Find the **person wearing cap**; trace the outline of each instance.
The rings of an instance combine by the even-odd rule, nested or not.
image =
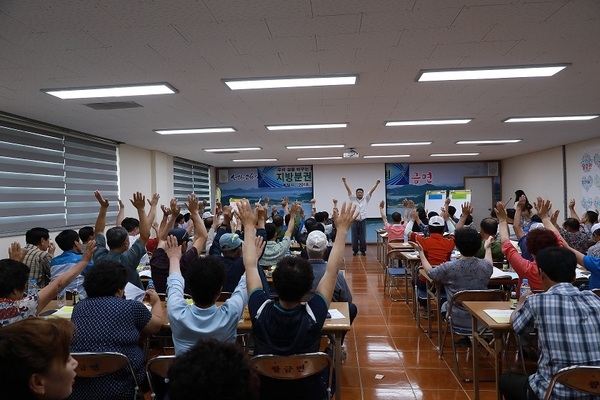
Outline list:
[[[305,296],[304,300],[309,301],[315,295],[318,285],[327,269],[327,262],[323,259],[328,249],[328,240],[326,234],[318,230],[314,230],[308,234],[305,248],[307,252],[309,263],[312,265],[314,278],[310,292]],[[342,271],[338,271],[336,283],[331,301],[336,302],[349,302],[349,315],[351,325],[357,314],[357,306],[352,301],[352,294],[343,274]],[[345,336],[345,331],[342,337],[342,343]]]
[[[159,243],[150,261],[152,279],[158,293],[166,293],[167,289],[167,278],[169,274],[169,259],[166,252],[166,240],[167,236],[171,235],[175,237],[181,247],[182,255],[180,262],[181,266],[181,270],[185,273],[193,261],[198,258],[202,251],[206,238],[206,231],[199,215],[204,206],[204,202],[199,202],[195,194],[191,193],[188,197],[188,201],[186,205],[190,213],[190,220],[192,221],[195,231],[194,242],[191,248],[187,248],[189,237],[187,230],[179,227],[174,227],[177,216],[180,215],[180,209],[175,198],[170,200],[170,210],[171,218],[159,233]]]
[[[270,267],[277,264],[278,261],[284,257],[290,248],[292,235],[294,228],[294,223],[289,223],[282,240],[278,242],[276,241],[277,233],[275,225],[271,223],[267,223],[265,226],[267,237],[267,242],[262,256],[259,260],[259,265],[266,267]],[[293,203],[291,210],[290,215],[295,215],[296,211],[301,207],[298,203]]]
[[[600,256],[594,251],[591,255],[589,250],[599,245],[597,244],[588,249],[588,256],[583,253],[563,242],[564,247],[570,249],[576,256],[578,265],[581,265],[590,272],[589,285],[589,289],[596,289],[600,288]],[[594,236],[597,240],[600,239],[600,223],[596,223],[591,229]]]
[[[208,254],[213,243],[217,228],[219,225],[219,219],[214,216],[210,211],[205,211],[202,215],[202,219],[204,223],[205,227],[207,231],[207,238],[204,249],[205,253]],[[221,206],[219,202],[218,207]]]
[[[592,238],[595,243],[595,244],[588,248],[587,253],[588,256],[600,258],[600,223],[596,223],[591,227]]]
[[[218,228],[212,245],[209,252],[209,255],[219,258],[226,267],[227,277],[223,290],[225,292],[233,292],[237,285],[245,270],[242,248],[243,241],[242,232],[238,230],[234,233],[226,231],[231,226],[232,214],[231,207],[226,206],[223,211],[224,221]],[[256,236],[261,236],[266,241],[265,219],[266,215],[266,210],[260,209],[264,211],[259,214],[256,226]],[[259,272],[265,290],[269,290],[269,286],[264,271],[260,267]],[[244,227],[246,231],[252,228]]]
[[[342,181],[346,190],[350,201],[356,205],[359,213],[351,228],[351,238],[353,254],[355,257],[360,249],[360,251],[362,256],[366,256],[367,243],[366,240],[366,220],[368,216],[368,212],[367,207],[373,193],[381,181],[377,179],[374,185],[365,196],[363,188],[357,188],[354,195],[347,182],[346,178],[342,176]]]

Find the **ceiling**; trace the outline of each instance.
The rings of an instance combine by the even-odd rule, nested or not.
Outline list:
[[[582,122],[506,124],[500,121],[511,116],[580,115],[600,112],[600,1],[444,0],[216,0],[124,1],[4,0],[0,2],[0,111],[220,167],[266,165],[262,163],[232,163],[232,158],[278,158],[277,165],[497,160],[600,136],[600,119]],[[415,78],[421,69],[569,63],[573,64],[553,77],[503,80],[415,83]],[[227,78],[316,75],[358,73],[357,85],[335,87],[231,91],[221,80]],[[142,83],[167,82],[179,90],[179,94],[111,99],[61,100],[43,93],[39,89]],[[470,124],[453,126],[384,127],[385,120],[475,118]],[[266,124],[349,122],[348,128],[313,131],[267,131]],[[165,136],[157,135],[153,129],[234,126],[236,133]],[[521,143],[490,146],[456,146],[456,140],[520,138]],[[84,104],[108,101],[134,101],[142,107],[111,110],[95,110]],[[361,157],[334,161],[296,161],[297,157],[338,156],[352,146]],[[262,150],[235,154],[209,154],[203,148],[262,146]],[[431,146],[399,147],[370,147],[371,142],[434,141]],[[285,145],[344,144],[347,149],[287,150]],[[476,152],[481,155],[448,159],[430,158],[429,153]],[[411,154],[407,159],[362,159],[364,155]]]

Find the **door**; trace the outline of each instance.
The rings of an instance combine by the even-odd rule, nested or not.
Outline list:
[[[474,209],[473,217],[474,221],[474,225],[479,231],[479,225],[482,219],[489,217],[493,206],[493,177],[482,176],[480,177],[465,177],[464,180],[465,189],[471,189],[471,203]]]

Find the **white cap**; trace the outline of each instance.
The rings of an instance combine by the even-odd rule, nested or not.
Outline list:
[[[213,217],[213,214],[210,213],[210,211],[205,211],[202,215],[202,219],[204,220],[208,218]]]
[[[445,224],[445,222],[443,218],[439,216],[434,216],[430,218],[428,224],[430,226],[444,226]]]
[[[310,232],[308,236],[307,235],[306,246],[307,250],[317,251],[318,252],[325,250],[327,246],[328,242],[326,235],[322,232],[318,230],[313,230],[315,231]]]
[[[539,229],[544,228],[544,224],[540,222],[532,222],[529,227],[529,231],[536,229]]]
[[[598,230],[600,230],[600,223],[597,223],[592,226],[591,231],[593,233],[597,231]]]

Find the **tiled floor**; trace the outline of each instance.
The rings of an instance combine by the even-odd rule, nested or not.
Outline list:
[[[369,245],[366,257],[357,256],[353,257],[350,247],[345,248],[346,278],[353,293],[353,302],[358,306],[358,314],[351,331],[346,337],[346,343],[348,356],[343,365],[342,376],[342,391],[344,400],[407,399],[425,399],[462,400],[473,399],[473,385],[469,382],[464,382],[455,376],[450,337],[447,338],[443,359],[438,357],[436,332],[431,339],[418,328],[409,306],[402,302],[392,302],[384,291],[384,281],[383,270],[376,258],[376,245]],[[480,400],[496,399],[495,382],[481,382]],[[471,364],[470,351],[463,347],[460,362],[465,376],[471,376]],[[482,377],[493,378],[493,368],[488,361],[482,360]],[[384,376],[381,380],[376,378],[377,374]],[[516,363],[512,368],[519,370]]]

